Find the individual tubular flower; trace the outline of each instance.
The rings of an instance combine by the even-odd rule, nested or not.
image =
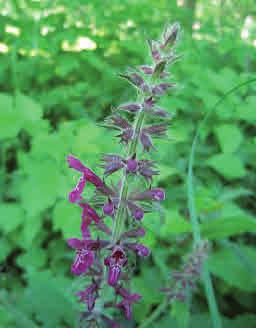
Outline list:
[[[104,240],[81,239],[75,238],[71,238],[67,240],[68,246],[76,250],[76,255],[75,260],[71,268],[71,272],[76,275],[80,275],[87,272],[89,268],[93,265],[95,257],[95,256],[94,252],[103,248],[109,245],[109,242]]]
[[[125,119],[123,118],[119,115],[115,114],[106,119],[105,122],[108,127],[111,127],[121,131],[121,133],[116,136],[121,138],[120,142],[126,144],[132,139],[133,135],[133,128],[131,124]]]
[[[118,108],[118,110],[125,111],[132,113],[137,113],[140,109],[141,111],[142,106],[141,104],[135,103],[129,103],[121,105]]]
[[[114,204],[110,198],[109,198],[107,202],[104,204],[103,209],[104,214],[109,216],[113,216],[115,210],[114,205]]]
[[[146,257],[150,255],[150,249],[145,246],[141,244],[137,243],[125,243],[125,246],[130,249],[137,253],[138,256],[142,257]]]
[[[104,264],[109,268],[108,273],[108,284],[112,286],[114,286],[117,282],[120,277],[121,272],[123,267],[127,264],[127,258],[125,253],[122,247],[116,245],[112,251],[111,255],[106,258],[105,259]]]
[[[76,256],[73,264],[71,268],[71,272],[75,275],[80,275],[87,272],[88,270],[92,265],[94,261],[94,254],[92,251],[88,250],[86,246],[84,245],[83,240],[80,240],[76,238],[72,238],[68,240],[68,244],[71,248],[76,249]]]
[[[85,181],[88,181],[98,188],[102,187],[104,185],[102,180],[91,170],[83,165],[80,160],[71,155],[68,155],[67,158],[68,164],[69,162],[70,167],[82,173],[83,173],[83,177]]]
[[[165,198],[165,194],[163,189],[161,188],[152,188],[140,193],[136,193],[131,195],[130,198],[131,200],[140,201],[163,201]]]
[[[86,182],[86,178],[84,174],[80,177],[80,178],[76,186],[69,194],[69,200],[71,203],[75,203],[82,200],[82,199],[81,195],[84,189]]]
[[[94,222],[98,228],[108,234],[112,233],[111,232],[111,230],[106,226],[97,213],[88,203],[79,203],[79,206],[83,209],[82,212],[82,217],[81,215],[85,227],[88,228],[91,223]]]
[[[128,208],[131,213],[131,214],[134,218],[136,220],[141,221],[144,216],[144,212],[142,208],[137,205],[133,202],[132,201],[128,201],[127,204]]]
[[[139,74],[135,72],[129,72],[126,74],[120,74],[121,77],[127,80],[134,86],[138,88],[142,91],[144,92],[148,92],[149,91],[149,87],[145,80]]]
[[[117,287],[116,290],[116,294],[121,296],[124,299],[116,305],[116,307],[122,309],[124,312],[126,319],[130,320],[132,315],[131,306],[134,302],[138,302],[141,298],[141,295],[134,293],[136,294],[132,294],[126,289],[121,287]]]
[[[95,302],[98,296],[98,291],[99,287],[97,283],[95,282],[92,283],[92,284],[88,286],[85,290],[77,292],[76,295],[77,296],[79,297],[79,302],[82,302],[86,304],[88,308],[88,311],[92,311],[95,305]]]
[[[108,176],[119,170],[125,166],[124,159],[120,156],[113,154],[106,154],[102,156],[102,164],[99,166],[105,169],[104,174],[106,176]]]

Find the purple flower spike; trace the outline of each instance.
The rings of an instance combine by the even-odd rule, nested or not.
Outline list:
[[[108,280],[108,284],[111,286],[117,285],[116,284],[120,276],[122,267],[124,267],[127,263],[127,258],[125,253],[123,249],[119,246],[115,246],[111,254],[111,255],[106,258],[105,259],[104,264],[109,267]]]
[[[86,180],[85,175],[82,175],[79,180],[75,188],[70,192],[69,196],[69,200],[71,203],[75,203],[81,200],[83,200],[82,199],[81,195],[84,189],[86,182]]]
[[[149,256],[150,250],[140,242],[140,237],[144,236],[146,232],[141,226],[141,221],[146,213],[154,209],[154,202],[165,200],[165,191],[160,188],[152,188],[154,175],[159,174],[155,161],[150,159],[150,154],[144,153],[156,150],[154,143],[155,138],[167,138],[168,128],[171,118],[168,114],[168,110],[162,109],[160,101],[163,95],[174,88],[175,84],[167,80],[171,76],[169,67],[178,57],[174,49],[179,30],[179,24],[167,25],[160,40],[148,40],[151,57],[151,63],[130,68],[120,76],[135,87],[138,94],[137,100],[129,100],[114,108],[110,116],[104,120],[104,126],[116,131],[115,136],[119,138],[120,148],[117,153],[101,154],[101,162],[97,166],[104,170],[102,179],[86,166],[77,158],[72,155],[67,155],[67,161],[70,167],[79,172],[81,176],[77,184],[69,194],[69,201],[81,207],[81,239],[74,238],[68,239],[68,245],[76,251],[75,259],[71,269],[72,273],[78,276],[86,273],[91,281],[87,287],[77,293],[80,302],[85,303],[85,308],[81,316],[81,320],[86,320],[90,326],[98,325],[113,328],[119,328],[119,324],[115,320],[115,312],[120,308],[128,321],[132,316],[132,305],[142,297],[138,294],[133,294],[122,286],[130,286],[132,277],[135,273],[132,267],[125,268],[130,262],[129,256],[133,260]],[[174,276],[183,290],[195,287],[193,276],[198,276],[198,261],[194,262],[192,258],[189,266],[185,267],[183,276]],[[94,185],[94,194],[88,199],[83,191],[87,183]],[[110,300],[109,295],[105,290],[106,283],[115,291],[116,297]],[[95,309],[95,301],[99,296],[101,305]],[[183,294],[178,290],[175,297],[181,299]],[[167,289],[167,298],[171,301],[171,291]],[[114,180],[108,177],[113,174],[117,175]]]
[[[68,240],[68,244],[71,248],[75,248],[76,250],[76,255],[74,263],[72,264],[71,271],[74,275],[80,275],[87,272],[88,270],[92,265],[94,261],[94,254],[92,251],[88,251],[84,246],[83,241],[80,240],[75,238],[72,238]]]
[[[103,211],[105,215],[112,216],[114,213],[114,205],[112,201],[111,200],[110,198],[107,203],[105,203],[103,207]]]
[[[129,159],[127,162],[127,168],[128,172],[135,173],[138,167],[138,162],[134,159]]]

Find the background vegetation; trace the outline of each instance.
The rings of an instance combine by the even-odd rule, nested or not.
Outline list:
[[[135,320],[142,323],[164,299],[158,288],[164,286],[171,270],[181,265],[183,256],[191,250],[192,234],[188,213],[186,183],[189,154],[195,130],[207,111],[232,87],[255,76],[256,18],[255,0],[208,1],[200,0],[140,0],[46,1],[6,0],[0,2],[0,238],[1,285],[0,298],[0,327],[43,327],[50,328],[75,326],[78,309],[73,294],[76,282],[70,274],[70,265],[74,254],[66,246],[65,239],[79,234],[80,210],[66,202],[67,194],[74,182],[73,172],[67,168],[65,157],[70,151],[94,169],[102,152],[114,151],[113,136],[97,123],[110,112],[111,107],[133,96],[133,90],[116,75],[131,65],[144,64],[147,57],[146,37],[157,37],[165,22],[179,21],[184,29],[178,51],[184,56],[174,67],[173,74],[179,85],[178,91],[165,99],[162,105],[175,115],[170,131],[170,139],[158,144],[159,151],[154,155],[160,163],[161,174],[156,182],[168,190],[163,217],[147,216],[144,223],[149,232],[145,238],[145,244],[153,249],[151,258],[141,264],[138,274],[133,280],[135,290],[143,295],[143,299],[135,308]],[[256,82],[237,90],[220,105],[201,130],[195,161],[195,197],[203,238],[211,240],[211,252],[208,262],[218,303],[225,327],[256,327],[255,305],[256,289],[256,217],[255,195],[256,175]],[[208,308],[203,287],[199,284],[188,313],[188,305],[177,304],[164,313],[151,327],[211,327]]]

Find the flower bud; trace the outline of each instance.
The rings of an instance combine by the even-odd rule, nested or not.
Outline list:
[[[103,209],[104,214],[108,216],[112,216],[114,213],[114,205],[112,201],[111,200],[110,198],[107,203],[104,204]]]
[[[129,159],[127,162],[127,171],[133,173],[135,173],[138,167],[138,162],[134,159]]]

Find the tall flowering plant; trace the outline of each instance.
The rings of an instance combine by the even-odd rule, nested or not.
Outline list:
[[[150,65],[142,65],[128,71],[120,76],[137,89],[138,97],[135,102],[128,102],[119,106],[105,122],[108,127],[119,131],[117,136],[124,146],[125,152],[124,157],[117,154],[104,154],[100,166],[104,170],[103,179],[98,176],[78,159],[72,155],[67,156],[69,167],[81,173],[79,181],[69,195],[69,201],[75,204],[81,208],[81,239],[74,238],[68,239],[68,245],[76,251],[75,258],[70,271],[76,276],[87,275],[92,282],[76,294],[81,302],[87,306],[82,316],[89,322],[95,322],[112,327],[120,327],[110,314],[109,308],[120,310],[129,321],[132,316],[132,304],[142,299],[140,295],[129,289],[129,282],[133,274],[130,264],[134,256],[143,258],[149,256],[150,250],[138,240],[147,233],[142,226],[144,215],[152,209],[152,203],[161,202],[166,198],[163,188],[153,187],[153,177],[159,173],[153,160],[144,158],[144,154],[155,149],[152,139],[156,137],[165,137],[170,119],[169,114],[163,109],[158,106],[159,99],[175,87],[174,83],[169,81],[169,66],[176,60],[175,47],[179,31],[179,23],[167,25],[163,32],[160,40],[149,40],[148,44],[152,61]],[[83,198],[83,193],[87,184],[91,184],[95,187],[94,206]],[[120,181],[115,185],[108,183],[108,177],[120,171]],[[114,295],[113,300],[104,301],[106,285],[112,290]],[[101,231],[96,239],[91,238],[92,228]],[[106,217],[110,217],[112,221],[111,226],[106,224]],[[131,121],[126,117],[132,117]]]

